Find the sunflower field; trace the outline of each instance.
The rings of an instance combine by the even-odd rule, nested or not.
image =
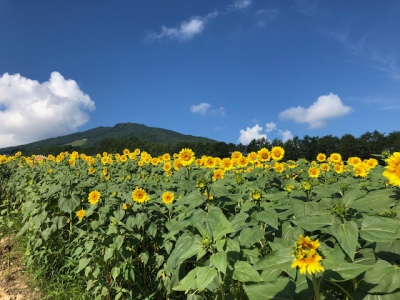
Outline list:
[[[18,218],[21,222],[18,234],[28,238],[25,256],[27,265],[40,264],[53,276],[64,274],[86,279],[87,290],[97,299],[241,299],[245,300],[272,299],[400,299],[400,188],[400,152],[380,158],[386,166],[379,165],[378,159],[362,160],[356,156],[344,161],[339,153],[320,154],[313,160],[284,161],[284,148],[275,147],[245,154],[233,152],[230,158],[196,157],[191,149],[185,148],[176,154],[153,157],[145,151],[125,149],[121,154],[105,153],[89,156],[75,152],[56,155],[24,157],[20,152],[10,156],[0,156],[0,223],[11,227]]]

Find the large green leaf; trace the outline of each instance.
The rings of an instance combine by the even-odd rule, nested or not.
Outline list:
[[[348,207],[356,200],[360,193],[360,187],[356,187],[346,192],[341,201],[346,207]]]
[[[346,281],[355,278],[362,273],[371,268],[371,266],[353,263],[342,263],[340,264],[334,264],[332,268],[328,269],[326,269],[324,273],[324,277],[330,280],[335,281]]]
[[[362,290],[369,293],[390,293],[400,288],[400,267],[396,265],[392,265],[388,261],[378,259],[375,263],[364,275],[364,279],[361,283],[359,287]]]
[[[244,285],[244,288],[249,300],[266,300],[270,299],[279,300],[288,300],[293,299],[295,290],[296,288],[296,284],[288,278],[283,278],[281,277],[272,282],[263,283],[248,285]]]
[[[366,216],[363,220],[361,224],[360,234],[361,238],[362,238],[368,241],[377,242],[389,242],[395,240],[399,237],[394,233],[399,229],[400,223],[400,219],[396,219],[374,216]]]
[[[227,234],[232,233],[236,231],[232,226],[230,222],[227,219],[224,214],[221,213],[219,217],[218,223],[217,223],[213,232],[213,237],[215,241],[217,241]]]
[[[197,228],[201,235],[204,237],[212,238],[213,234],[213,232],[219,220],[219,216],[221,213],[220,209],[214,210],[216,209],[212,209],[208,212],[199,209],[194,212],[191,218],[191,222],[193,226]]]
[[[175,246],[168,259],[166,267],[166,271],[169,273],[183,261],[181,258],[182,254],[188,249],[195,239],[195,238],[189,235],[185,234],[181,236],[180,236],[178,240],[175,245]]]
[[[245,228],[249,226],[249,222],[246,222],[246,221],[249,217],[250,216],[246,213],[239,213],[235,215],[234,216],[230,221],[230,222],[232,226],[235,230],[239,230]]]
[[[252,228],[246,228],[242,230],[239,236],[239,241],[241,245],[245,247],[249,247],[251,246],[264,237],[265,231],[258,227],[254,227]]]
[[[358,227],[356,223],[352,221],[350,221],[343,224],[334,223],[331,228],[331,233],[335,236],[343,250],[346,252],[352,261],[354,260],[355,252],[358,241]]]
[[[278,229],[279,224],[278,221],[278,216],[274,208],[268,208],[264,211],[258,212],[256,216],[257,220],[265,223],[276,229]]]
[[[394,240],[396,241],[386,242],[380,242],[376,243],[375,252],[376,256],[387,261],[395,261],[400,259],[400,240]]]
[[[174,287],[173,286],[173,290],[180,291],[186,291],[193,290],[197,288],[197,271],[199,267],[196,267],[196,268],[192,270]]]
[[[319,204],[316,202],[310,201],[312,202],[306,202],[294,199],[292,199],[292,201],[293,211],[297,219],[298,218],[305,216],[307,216],[313,214],[319,210]]]
[[[225,274],[226,274],[227,262],[228,264],[227,254],[224,252],[219,252],[211,255],[210,259],[210,263],[219,271]]]
[[[70,213],[71,213],[76,210],[80,203],[80,197],[75,194],[73,194],[66,197],[63,196],[59,198],[58,205],[59,209],[65,212]]]
[[[200,291],[202,291],[215,279],[213,278],[217,276],[217,271],[215,268],[206,266],[204,267],[198,267],[197,270],[197,289]]]
[[[395,202],[395,192],[391,189],[384,189],[380,190],[376,190],[369,193],[362,197],[357,199],[348,206],[355,209],[361,212],[369,212],[372,210],[376,210],[381,211],[379,210],[387,209],[391,204]]]
[[[330,226],[332,225],[334,220],[334,216],[329,212],[325,212],[327,213],[321,213],[314,215],[307,215],[294,220],[293,219],[293,223],[302,228],[308,231],[320,230],[320,229],[324,227]]]
[[[242,261],[237,261],[234,266],[234,271],[232,277],[232,278],[241,282],[257,282],[262,281],[262,278],[258,272],[252,268],[252,267],[249,263]]]
[[[275,250],[273,251],[261,259],[253,265],[253,269],[258,270],[270,270],[271,272],[275,270],[279,270],[282,271],[288,268],[291,264],[293,260],[292,253],[292,249],[288,248],[281,248],[283,249]]]

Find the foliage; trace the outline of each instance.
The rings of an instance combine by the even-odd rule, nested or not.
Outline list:
[[[303,159],[283,162],[264,159],[254,152],[244,156],[239,152],[233,152],[229,161],[207,156],[199,157],[189,166],[183,167],[179,155],[154,157],[138,149],[133,152],[126,149],[121,153],[91,156],[74,152],[45,157],[23,157],[21,153],[8,157],[0,157],[1,220],[6,220],[9,214],[19,215],[24,224],[18,234],[27,236],[29,240],[26,251],[27,264],[41,263],[53,276],[82,274],[87,280],[87,289],[99,299],[306,299],[324,297],[330,299],[395,299],[400,296],[399,249],[400,245],[399,190],[389,185],[387,179],[382,176],[383,167],[366,160],[356,164],[356,160],[334,162],[331,155],[326,161],[313,162]],[[300,235],[316,240],[324,271],[301,274],[293,265]],[[162,195],[169,190],[174,196],[173,203],[165,204]],[[318,178],[311,178],[308,171],[311,167],[320,168]],[[340,164],[343,168],[335,169],[336,164]],[[76,214],[84,209],[85,214]]]

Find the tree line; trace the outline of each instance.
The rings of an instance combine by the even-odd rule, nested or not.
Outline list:
[[[189,148],[193,150],[198,158],[204,155],[223,158],[230,157],[231,153],[235,151],[239,151],[245,154],[259,150],[264,147],[270,149],[275,146],[283,147],[285,151],[285,160],[296,160],[300,158],[304,158],[308,160],[314,160],[319,153],[324,153],[328,155],[332,153],[340,153],[346,161],[348,157],[357,156],[363,159],[372,157],[376,154],[381,154],[383,151],[392,152],[400,151],[400,131],[395,131],[386,135],[375,130],[372,132],[366,132],[357,138],[350,134],[346,134],[339,138],[331,135],[321,136],[323,137],[305,135],[303,138],[296,136],[289,140],[284,142],[278,139],[270,141],[264,138],[252,140],[248,145],[219,142],[182,141],[174,143],[170,142],[153,142],[136,137],[122,138],[107,138],[102,140],[95,146],[87,147],[66,145],[62,146],[49,146],[38,149],[14,149],[15,151],[22,151],[24,155],[40,154],[45,155],[51,154],[55,155],[63,151],[76,151],[89,155],[93,155],[104,152],[111,153],[121,153],[126,148],[132,150],[138,148],[149,153],[153,156],[157,156],[167,153],[177,153],[184,148]]]

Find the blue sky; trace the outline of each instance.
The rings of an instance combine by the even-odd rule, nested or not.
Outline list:
[[[181,133],[208,137],[219,141],[247,144],[251,139],[263,137],[286,140],[292,137],[335,135],[339,137],[348,133],[357,137],[366,132],[376,130],[386,134],[399,130],[400,90],[400,1],[346,0],[325,1],[235,0],[224,1],[198,0],[152,0],[144,1],[122,0],[71,0],[67,1],[31,0],[0,0],[0,147],[12,146],[102,126],[113,126],[117,123],[130,122],[177,131]]]

